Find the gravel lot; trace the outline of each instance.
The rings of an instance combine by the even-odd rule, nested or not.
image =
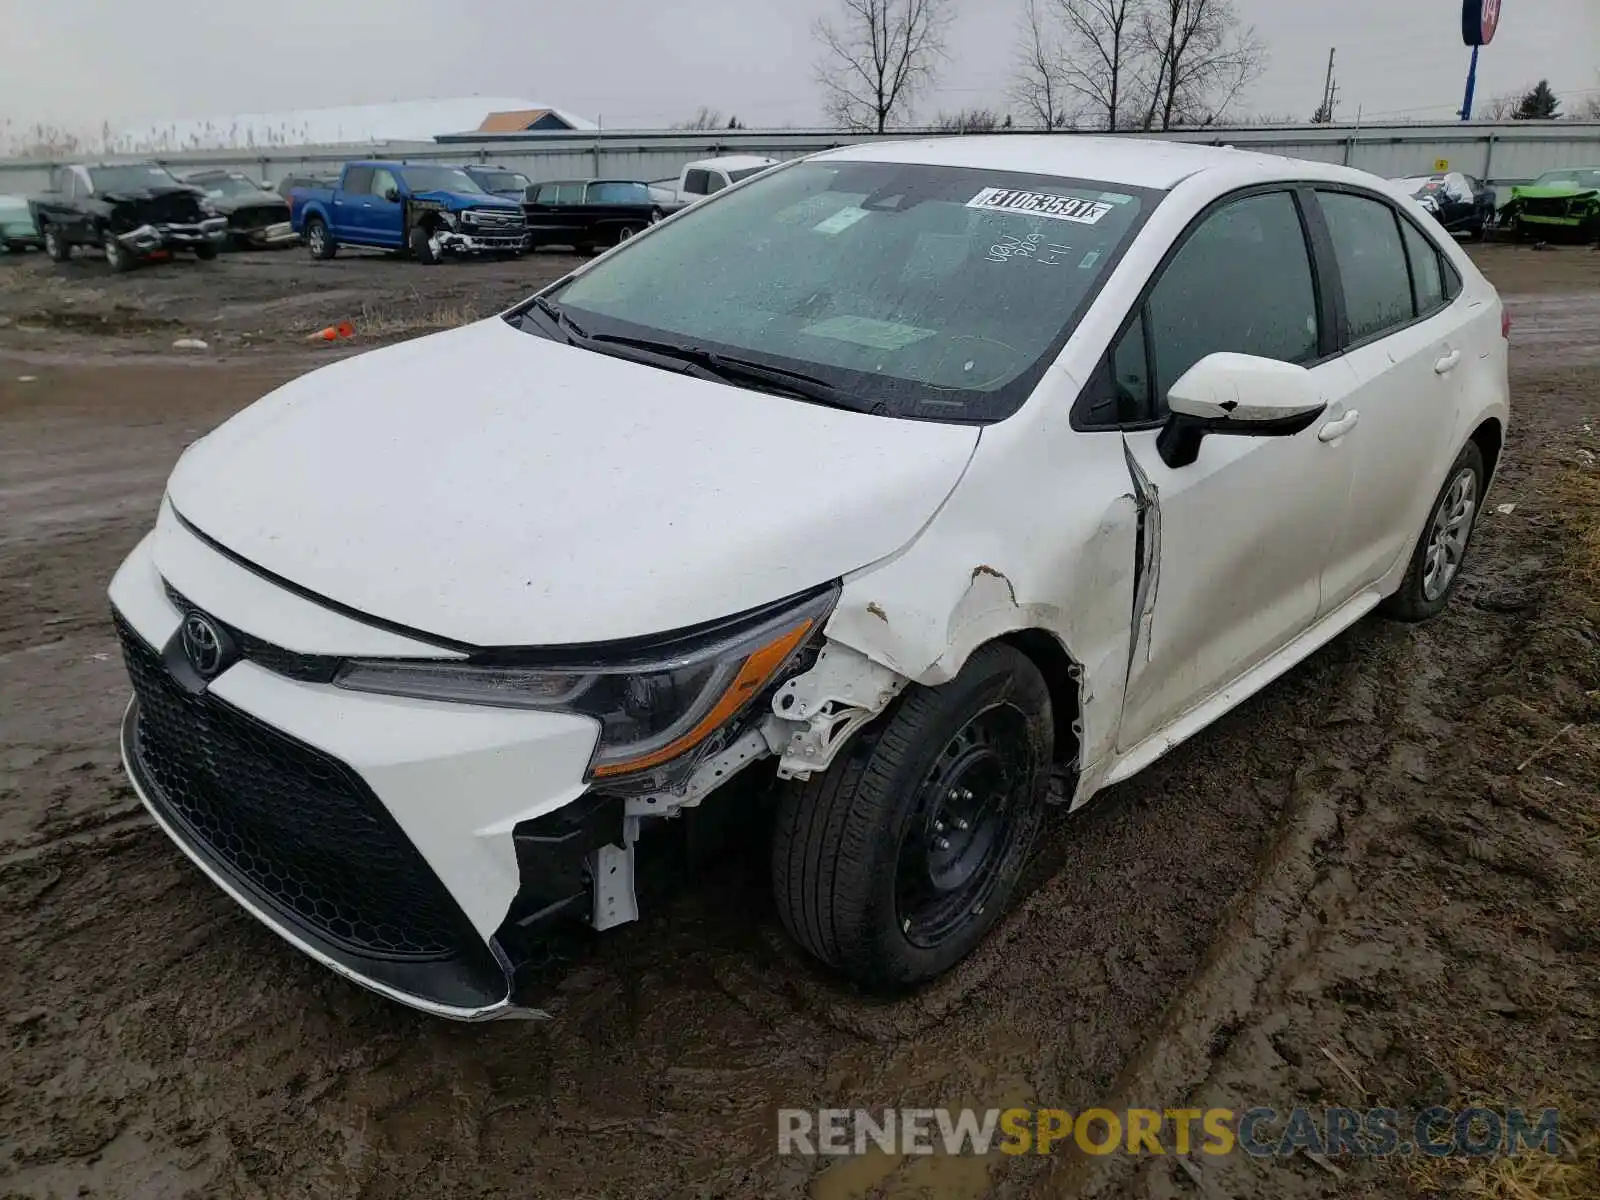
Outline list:
[[[761,847],[738,843],[626,928],[553,947],[545,1003],[554,1020],[472,1028],[427,1020],[340,981],[278,941],[201,877],[142,814],[117,765],[114,736],[127,691],[103,595],[114,567],[151,522],[165,475],[182,446],[267,390],[335,353],[492,313],[578,261],[560,256],[426,268],[372,254],[313,264],[298,250],[181,262],[113,278],[95,258],[56,271],[39,255],[0,260],[0,1166],[0,1196],[408,1197],[1015,1196],[1422,1196],[1545,1172],[1537,1196],[1600,1196],[1600,639],[1600,253],[1490,246],[1474,252],[1512,305],[1515,429],[1458,601],[1440,621],[1412,629],[1370,619],[1157,766],[1048,831],[1030,895],[972,962],[925,992],[899,1003],[868,1002],[814,969],[786,944],[766,895]],[[776,1107],[1394,1105],[1473,1102],[1562,1108],[1571,1161],[1279,1161],[1110,1157],[779,1159],[774,1138]],[[348,318],[358,337],[329,349],[305,342],[307,333]],[[204,339],[207,351],[173,350],[178,338]]]

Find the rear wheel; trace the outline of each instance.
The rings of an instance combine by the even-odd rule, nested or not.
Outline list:
[[[71,255],[71,246],[65,239],[61,231],[54,224],[46,224],[42,232],[46,254],[53,262],[60,263],[68,262]]]
[[[632,225],[625,225],[618,230],[616,238],[616,244],[620,244],[630,239],[640,231],[640,227]]]
[[[113,272],[124,273],[132,270],[137,264],[137,259],[123,244],[115,234],[108,232],[103,235],[102,245],[107,262]]]
[[[216,245],[212,243],[201,243],[196,246],[194,251],[197,258],[203,261],[208,261],[216,259],[218,255],[218,249]]]
[[[911,688],[876,732],[859,738],[828,771],[786,791],[780,800],[773,840],[773,884],[780,915],[794,939],[814,956],[868,988],[894,991],[936,977],[970,953],[1003,913],[1016,887],[1044,810],[1054,735],[1049,690],[1033,662],[1012,647],[995,643],[975,653],[955,679],[939,688]]]
[[[324,221],[318,217],[312,217],[305,223],[305,238],[309,254],[315,260],[328,260],[333,258],[337,251],[337,246],[330,234]]]
[[[1459,582],[1484,491],[1486,469],[1481,452],[1475,443],[1468,442],[1450,469],[1416,545],[1400,588],[1383,602],[1384,613],[1401,621],[1418,622],[1435,617],[1445,608]]]

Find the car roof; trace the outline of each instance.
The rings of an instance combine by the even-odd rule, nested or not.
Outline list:
[[[685,169],[703,169],[712,167],[733,170],[772,165],[777,161],[767,157],[748,155],[733,155],[696,160],[687,164]]]
[[[959,136],[864,143],[825,152],[814,157],[823,160],[922,164],[1042,174],[1165,190],[1194,175],[1215,171],[1265,182],[1281,179],[1311,179],[1371,183],[1373,176],[1335,165],[1235,149],[1141,137],[1113,137],[1072,134],[1004,134]]]

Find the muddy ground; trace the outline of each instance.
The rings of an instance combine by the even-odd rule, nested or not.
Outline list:
[[[304,334],[341,318],[358,321],[357,345],[492,311],[572,264],[556,257],[425,269],[371,255],[312,265],[298,253],[245,255],[112,277],[92,259],[57,274],[38,255],[0,267],[0,1196],[453,1197],[1017,1196],[1260,1197],[1479,1195],[1600,1196],[1600,641],[1600,253],[1487,247],[1478,256],[1514,310],[1515,430],[1461,590],[1447,616],[1420,628],[1368,620],[1148,772],[1049,829],[1029,897],[967,966],[911,1000],[871,1003],[813,968],[787,945],[766,894],[760,847],[736,848],[631,927],[562,945],[549,970],[548,1021],[464,1028],[419,1017],[340,981],[278,941],[201,877],[143,816],[117,765],[113,736],[127,694],[103,595],[112,570],[150,522],[165,474],[184,443],[330,350],[306,348]],[[1032,1157],[806,1160],[775,1155],[775,1109],[835,1106],[1423,1106],[1427,1104],[1561,1105],[1567,1157],[1487,1161]],[[185,336],[206,339],[208,351],[171,350]]]

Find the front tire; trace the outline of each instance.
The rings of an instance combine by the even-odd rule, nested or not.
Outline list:
[[[440,262],[441,255],[433,244],[430,231],[421,227],[413,227],[408,236],[408,243],[411,255],[414,260],[425,265],[435,265]]]
[[[894,991],[932,979],[968,956],[1002,915],[1015,889],[1043,815],[1054,729],[1048,686],[1032,661],[1012,647],[996,642],[976,652],[953,681],[937,688],[911,687],[876,731],[861,735],[825,773],[785,790],[779,802],[772,849],[773,886],[780,914],[791,936],[808,952],[870,990]]]
[[[127,273],[137,266],[137,259],[113,233],[108,232],[103,235],[102,247],[108,264],[114,273]]]
[[[71,254],[71,247],[57,227],[52,224],[46,224],[43,230],[45,252],[53,263],[64,263],[70,260]]]
[[[218,256],[218,248],[215,244],[205,243],[196,245],[194,252],[197,258],[202,261],[208,261],[215,260]]]
[[[1415,546],[1401,587],[1383,602],[1383,612],[1398,620],[1415,623],[1430,619],[1443,611],[1458,586],[1485,488],[1486,469],[1479,446],[1469,440],[1450,469]]]

